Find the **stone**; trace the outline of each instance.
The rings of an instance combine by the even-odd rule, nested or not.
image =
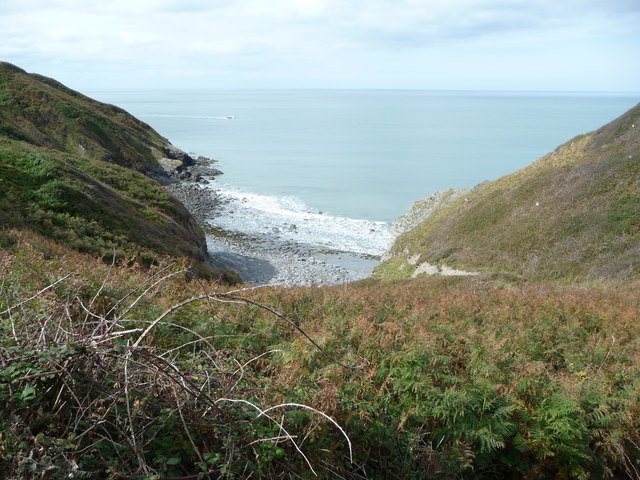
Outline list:
[[[175,160],[179,160],[181,163],[181,167],[190,166],[195,165],[195,160],[184,151],[170,144],[168,144],[163,147],[163,153],[170,159]]]

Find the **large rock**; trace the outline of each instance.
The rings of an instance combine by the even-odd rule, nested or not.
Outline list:
[[[185,167],[195,165],[195,161],[192,157],[182,150],[170,144],[166,144],[162,150],[166,157],[172,160],[177,160],[181,162],[181,166]]]
[[[178,181],[193,182],[206,184],[210,182],[207,178],[214,177],[224,173],[220,170],[211,166],[216,161],[207,157],[199,156],[195,159],[176,147],[168,144],[164,152],[172,156],[158,159],[159,168],[152,172],[148,172],[147,174],[164,185],[172,184]]]

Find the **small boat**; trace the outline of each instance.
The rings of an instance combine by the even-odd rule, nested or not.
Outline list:
[[[232,120],[236,118],[233,116],[226,116],[226,119]]]

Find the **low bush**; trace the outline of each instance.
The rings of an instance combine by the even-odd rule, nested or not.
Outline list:
[[[640,302],[633,289],[571,287],[505,278],[447,278],[392,282],[370,281],[329,288],[247,288],[234,291],[211,282],[189,280],[178,265],[112,267],[48,241],[16,231],[6,231],[15,241],[0,256],[0,306],[1,330],[0,411],[1,424],[0,471],[13,473],[6,478],[197,478],[313,478],[381,479],[528,478],[637,478],[640,455]]]

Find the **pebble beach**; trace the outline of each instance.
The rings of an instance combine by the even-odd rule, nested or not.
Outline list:
[[[350,282],[368,277],[379,262],[379,257],[348,252],[316,248],[293,241],[279,241],[245,235],[235,231],[224,230],[216,224],[216,217],[222,214],[224,205],[230,201],[222,192],[189,181],[180,181],[165,185],[186,207],[206,232],[208,249],[211,265],[217,268],[230,268],[238,272],[243,281],[255,285],[265,285],[272,284],[290,286],[332,285]]]

